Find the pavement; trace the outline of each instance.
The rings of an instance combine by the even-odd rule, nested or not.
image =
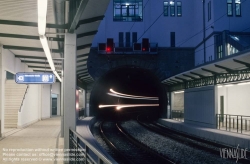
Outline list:
[[[44,164],[63,164],[63,156],[64,140],[60,137],[61,123],[61,117],[54,117],[39,121],[25,128],[19,129],[13,129],[8,131],[3,138],[0,139],[0,164],[11,164],[15,163],[20,164],[35,164],[39,163]]]

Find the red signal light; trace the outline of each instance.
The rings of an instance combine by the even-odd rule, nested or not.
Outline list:
[[[145,48],[141,49],[144,51],[145,51]]]
[[[110,48],[108,46],[106,50],[109,52],[110,50]]]

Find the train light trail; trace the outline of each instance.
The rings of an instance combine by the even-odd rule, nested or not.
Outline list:
[[[150,100],[160,100],[157,98],[152,98],[138,97],[132,97],[119,95],[112,93],[108,93],[108,95],[116,97],[118,97],[130,99],[137,99]]]
[[[118,97],[118,94],[120,96],[124,96],[128,98],[138,98],[153,99],[158,100],[159,98],[158,97],[154,97],[140,96],[125,94],[117,92],[112,89],[110,89],[110,93],[111,91],[114,95],[112,96],[117,95],[116,97]]]
[[[116,107],[117,110],[119,110],[123,108],[134,107],[150,106],[159,106],[159,104],[124,104],[120,105],[99,105],[99,108],[114,107]]]
[[[133,107],[137,107],[148,106],[159,106],[159,104],[134,104],[132,105],[120,105],[115,108],[118,110],[119,110],[123,108]]]

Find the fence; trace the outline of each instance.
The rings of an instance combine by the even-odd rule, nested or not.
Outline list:
[[[180,121],[184,121],[184,111],[180,110],[172,110],[172,119]]]
[[[250,135],[250,116],[237,115],[221,114],[216,114],[216,121],[217,129],[224,130],[228,131],[233,132],[239,133],[246,134]]]
[[[71,129],[69,129],[69,151],[70,149],[69,156],[69,163],[72,164],[89,164],[87,163],[96,164],[111,164],[115,162],[112,162],[108,159],[93,146],[87,141],[78,134],[78,133]]]

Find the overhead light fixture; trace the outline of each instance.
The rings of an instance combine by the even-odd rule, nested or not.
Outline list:
[[[61,82],[61,78],[60,77],[55,69],[54,63],[52,59],[51,53],[50,52],[50,48],[49,48],[47,39],[45,35],[46,27],[46,23],[47,7],[48,1],[46,0],[37,0],[38,18],[38,32],[40,37],[40,41],[42,45],[44,51],[49,64],[51,69],[56,76],[59,81]]]
[[[46,25],[46,21],[47,9],[47,5],[48,1],[46,0],[38,0],[37,3],[38,1],[37,5],[38,13],[38,31],[39,35],[45,35]]]
[[[219,88],[220,88],[223,86],[221,85],[216,86]]]
[[[51,68],[52,71],[55,71],[55,67],[51,56],[50,50],[48,45],[47,38],[44,36],[40,36],[40,40],[46,56],[49,64]]]
[[[183,91],[177,91],[179,92],[173,92],[176,94],[185,92]]]
[[[227,84],[229,85],[224,85],[227,87],[234,86],[231,84]]]

